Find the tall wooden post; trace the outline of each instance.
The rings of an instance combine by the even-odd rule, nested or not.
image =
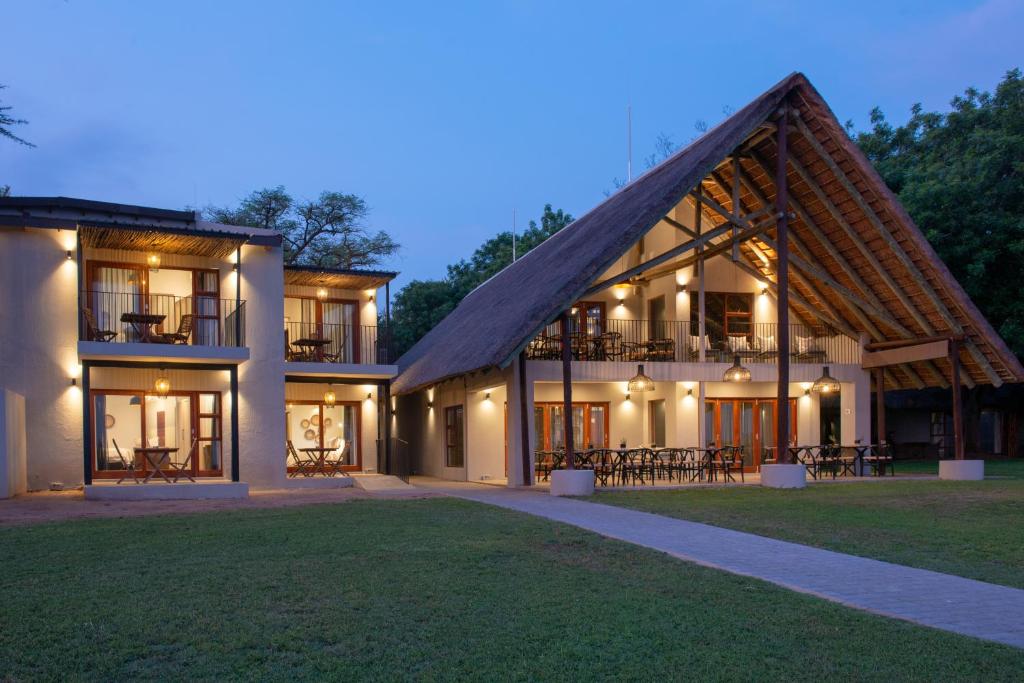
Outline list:
[[[704,249],[702,241],[696,247],[697,257],[698,300],[698,359],[702,364],[705,360],[707,350],[705,346],[706,333],[705,314],[705,265],[702,253]],[[698,239],[701,235],[702,225],[702,186],[699,182],[696,191],[695,214],[695,231]]]
[[[886,442],[886,417],[884,393],[884,368],[879,368],[875,371],[876,393],[876,419],[877,439],[879,446]]]
[[[531,462],[531,455],[529,433],[529,421],[533,416],[528,413],[527,390],[527,379],[526,375],[527,369],[527,358],[525,349],[519,354],[517,363],[520,419],[520,430],[523,485],[533,485],[533,466]]]
[[[957,460],[964,460],[964,446],[962,397],[960,377],[960,365],[959,340],[953,337],[949,342],[949,351],[951,367],[951,382],[954,437],[954,455]]]
[[[572,353],[570,337],[570,330],[568,314],[564,311],[560,317],[560,327],[562,342],[562,368],[564,428],[566,469],[574,470],[574,439],[572,419]]]
[[[787,139],[789,112],[788,105],[783,104],[777,127],[777,159],[775,183],[776,188],[775,207],[777,218],[777,281],[778,355],[776,452],[778,463],[791,463],[792,459],[789,450],[790,418],[789,402],[790,350],[788,266],[788,202],[787,169],[788,143]]]
[[[240,246],[236,248],[235,277],[236,293],[235,301],[236,305],[235,312],[235,347],[241,347],[245,346],[242,336],[242,327],[241,296],[240,292],[241,280],[241,248]]]

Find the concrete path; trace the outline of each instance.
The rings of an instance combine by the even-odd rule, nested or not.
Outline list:
[[[581,500],[556,498],[544,493],[416,478],[414,482],[419,488],[506,508],[569,524],[615,539],[658,550],[687,561],[759,579],[855,608],[944,630],[1024,648],[1024,591],[941,573],[854,556],[707,525]]]

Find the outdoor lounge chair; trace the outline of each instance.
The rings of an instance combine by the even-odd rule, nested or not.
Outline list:
[[[134,459],[130,461],[124,457],[119,448],[116,439],[112,439],[112,443],[126,473],[117,481],[117,485],[123,482],[126,478],[131,477],[133,481],[137,484],[141,482],[138,476],[138,471],[135,464]]]
[[[186,344],[192,332],[194,316],[191,313],[182,315],[176,332],[164,333],[162,336],[167,343]]]
[[[99,329],[91,309],[87,308],[83,308],[83,316],[86,328],[86,336],[88,341],[94,341],[109,342],[119,334],[115,331]]]

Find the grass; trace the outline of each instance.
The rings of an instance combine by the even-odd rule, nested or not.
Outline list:
[[[555,523],[459,500],[429,499],[413,501],[356,501],[344,505],[86,521],[0,529],[0,679],[252,679],[579,680],[724,679],[736,680],[850,678],[869,680],[1024,679],[1024,651],[866,614],[754,580],[711,570]]]
[[[994,478],[979,482],[909,481],[876,481],[813,485],[801,490],[773,490],[751,487],[601,493],[596,501],[749,532],[790,541],[1011,586],[1024,588],[1024,546],[1021,542],[1021,530],[1024,526],[1024,461],[987,462],[986,473]],[[898,472],[937,473],[937,463],[897,464]]]

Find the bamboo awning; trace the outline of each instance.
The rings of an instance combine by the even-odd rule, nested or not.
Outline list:
[[[284,279],[285,284],[299,285],[354,290],[366,290],[377,289],[388,283],[396,277],[397,273],[385,271],[376,271],[353,269],[324,268],[315,266],[285,266]]]
[[[225,258],[248,240],[247,235],[241,234],[141,226],[101,226],[85,224],[79,224],[83,246],[92,248],[115,249],[189,255],[216,258]]]
[[[594,286],[595,280],[682,201],[692,201],[696,189],[706,198],[702,213],[710,232],[718,228],[720,254],[725,252],[730,224],[743,231],[737,265],[774,286],[776,257],[773,220],[746,222],[722,214],[772,216],[776,157],[773,131],[783,102],[789,104],[787,182],[789,187],[790,299],[795,314],[810,324],[824,325],[870,342],[950,336],[961,339],[961,379],[969,385],[1024,381],[1024,368],[972,302],[807,78],[794,73],[701,137],[618,192],[473,291],[458,307],[398,361],[400,372],[393,389],[402,394],[462,374],[492,367],[506,367],[534,336]],[[949,359],[930,359],[886,368],[887,388],[914,388],[949,385],[951,368]],[[694,258],[681,250],[677,258],[663,260],[635,276],[640,279],[658,276]]]

